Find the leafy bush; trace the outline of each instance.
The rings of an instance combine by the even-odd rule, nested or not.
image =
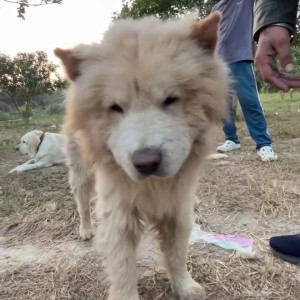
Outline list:
[[[19,119],[21,117],[17,114],[12,114],[8,112],[0,111],[0,121],[6,121]]]
[[[64,114],[64,108],[62,104],[60,103],[55,103],[51,105],[47,108],[47,113],[50,115],[55,115]]]

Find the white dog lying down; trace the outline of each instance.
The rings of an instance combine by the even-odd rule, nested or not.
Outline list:
[[[52,166],[52,165],[61,164],[65,163],[66,157],[62,149],[63,145],[64,138],[62,134],[43,132],[38,130],[34,130],[25,134],[21,139],[21,143],[15,148],[19,153],[23,155],[27,154],[33,159],[31,159],[23,164],[18,166],[10,171],[9,173],[17,172],[18,173],[34,169]]]

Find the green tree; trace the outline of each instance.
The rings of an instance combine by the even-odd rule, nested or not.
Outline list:
[[[215,4],[221,0],[122,0],[122,7],[120,12],[113,12],[113,19],[117,19],[130,17],[134,19],[140,18],[149,15],[153,15],[160,18],[165,19],[173,16],[177,16],[186,13],[187,11],[195,9],[198,10],[199,16],[202,18],[208,15]],[[297,25],[297,34],[294,40],[294,45],[298,47],[300,44],[300,2],[298,6]]]
[[[197,9],[200,18],[207,16],[210,12],[212,8],[219,0],[122,0],[122,8],[119,13],[115,12],[113,15],[113,19],[120,19],[130,17],[135,19],[143,17],[149,15],[153,15],[162,19],[166,19],[175,16],[179,16],[185,13],[190,10]]]
[[[10,97],[19,113],[27,125],[32,114],[32,97],[46,93],[50,94],[57,89],[66,87],[66,81],[62,80],[56,70],[58,66],[48,61],[47,53],[41,51],[37,51],[32,53],[19,53],[13,58],[3,54],[0,54],[0,91]],[[19,107],[16,98],[17,94],[21,95],[25,103],[23,108]]]
[[[25,13],[26,8],[31,6],[33,7],[51,4],[62,4],[62,1],[64,0],[41,0],[37,1],[23,0],[2,0],[5,2],[10,3],[18,5],[17,6],[18,17],[25,19]]]

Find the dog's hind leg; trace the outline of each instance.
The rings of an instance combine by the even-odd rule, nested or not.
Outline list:
[[[79,165],[70,165],[69,177],[71,188],[75,198],[80,219],[80,227],[79,231],[81,239],[86,240],[90,239],[94,235],[91,214],[91,207],[90,203],[94,186],[93,180],[90,177],[85,168]]]
[[[165,264],[171,282],[172,290],[176,297],[181,300],[205,300],[205,292],[201,285],[193,280],[187,270],[187,264],[188,242],[192,226],[192,220],[193,213],[191,207],[188,212],[183,206],[178,209],[177,214],[158,223],[156,227],[158,230],[161,249],[164,255]]]
[[[92,176],[84,165],[80,156],[78,146],[75,140],[71,138],[67,140],[67,152],[69,171],[69,180],[71,189],[76,201],[79,215],[80,219],[80,230],[79,228],[80,237],[84,240],[90,239],[94,235],[93,231],[93,227],[91,215],[91,207],[90,203],[94,189],[94,181]]]

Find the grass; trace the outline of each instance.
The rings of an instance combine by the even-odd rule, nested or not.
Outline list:
[[[298,300],[300,293],[300,268],[279,260],[270,253],[268,245],[269,236],[297,232],[300,227],[300,192],[296,190],[300,181],[300,115],[297,111],[300,107],[300,94],[295,92],[293,100],[286,94],[286,100],[282,101],[279,94],[265,94],[261,95],[270,131],[274,140],[274,147],[279,155],[279,162],[263,164],[258,158],[244,122],[237,123],[243,149],[229,155],[229,159],[210,162],[204,176],[199,182],[195,208],[195,221],[205,230],[220,233],[235,234],[253,239],[260,259],[248,260],[236,256],[230,251],[208,244],[196,244],[190,248],[188,267],[194,278],[206,287],[208,300]],[[107,285],[101,265],[102,260],[92,243],[78,241],[78,218],[73,197],[69,190],[66,166],[57,166],[16,175],[8,175],[8,171],[26,159],[16,154],[13,148],[21,136],[29,130],[59,131],[63,116],[57,115],[49,116],[45,111],[36,111],[30,125],[26,127],[20,122],[0,122],[0,240],[0,299],[34,299],[79,300],[106,299]],[[145,259],[139,262],[140,277],[138,285],[141,298],[147,300],[162,300],[170,297],[170,286],[166,276],[159,265]],[[149,249],[149,254],[157,251],[154,244],[150,244]],[[1,256],[3,250],[10,252],[10,258]],[[222,142],[223,136],[220,130],[217,142]]]
[[[292,98],[290,98],[289,94],[285,94],[285,100],[281,100],[279,93],[263,94],[262,93],[261,97],[267,120],[272,126],[273,129],[281,135],[296,137],[300,137],[300,93],[294,93]]]
[[[32,117],[30,118],[29,125],[38,125],[38,126],[42,125],[58,124],[62,123],[63,119],[63,114],[49,114],[47,110],[33,109],[32,113]],[[7,127],[24,126],[24,122],[18,114],[11,114],[4,112],[0,112],[0,128],[3,127]]]
[[[268,93],[260,94],[261,101],[265,112],[266,118],[268,122],[270,128],[274,129],[274,134],[279,134],[285,136],[296,137],[300,137],[300,128],[299,124],[300,116],[300,92],[295,92],[292,99],[289,94],[285,94],[284,99],[282,101],[279,93]],[[238,107],[238,119],[241,119],[242,113],[240,107]]]
[[[36,129],[47,131],[51,131],[56,132],[60,130],[60,126],[63,121],[63,115],[50,115],[44,110],[33,110],[33,116],[28,125],[25,125],[23,120],[15,118],[15,114],[12,120],[0,122],[0,137],[1,135],[0,144],[0,150],[4,150],[11,149],[17,144],[22,135],[29,131]]]

